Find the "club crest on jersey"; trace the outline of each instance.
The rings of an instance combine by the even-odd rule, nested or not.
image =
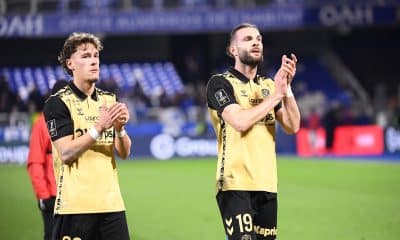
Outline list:
[[[215,97],[218,102],[220,106],[222,106],[228,102],[229,102],[229,98],[224,89],[221,89],[219,90],[215,93]]]
[[[261,89],[262,95],[264,98],[270,95],[270,93],[268,89]]]
[[[47,125],[50,137],[56,137],[57,135],[56,123],[55,119],[54,119],[47,121]]]

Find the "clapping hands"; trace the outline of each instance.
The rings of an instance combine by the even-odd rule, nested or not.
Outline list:
[[[288,87],[291,83],[296,73],[296,71],[297,57],[292,53],[290,58],[285,55],[282,56],[281,62],[281,66],[276,74],[274,78],[275,84],[275,88],[277,93],[286,96]]]
[[[110,128],[113,125],[116,131],[120,131],[125,124],[129,121],[129,112],[125,104],[123,103],[117,102],[112,105],[113,106],[107,107],[105,103],[100,107],[100,117],[99,122],[101,125],[103,130]]]

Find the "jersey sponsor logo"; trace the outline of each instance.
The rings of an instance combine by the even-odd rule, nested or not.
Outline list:
[[[259,122],[259,123],[264,124],[271,125],[275,125],[274,118],[273,114],[272,113],[268,113],[265,117],[266,118],[261,119]]]
[[[261,104],[260,103],[264,100],[262,99],[258,99],[254,98],[256,99],[249,99],[250,104],[254,106],[255,105]]]
[[[54,119],[47,121],[47,125],[50,137],[56,137],[57,135],[56,120]]]
[[[85,116],[85,120],[91,122],[98,122],[100,118],[99,116]]]
[[[218,90],[215,94],[215,97],[218,102],[220,106],[222,106],[229,102],[229,98],[224,89],[222,89]]]
[[[264,228],[259,226],[254,226],[254,230],[256,234],[263,235],[264,237],[271,236],[277,236],[277,231],[279,231],[275,228],[277,227],[273,227],[272,229],[268,228]]]
[[[104,140],[106,143],[108,139],[109,140],[112,141],[114,137],[114,135],[113,130],[104,130],[98,139],[99,141]],[[75,132],[77,137],[80,137],[85,134],[89,131],[87,128],[78,128],[74,130],[76,131]]]

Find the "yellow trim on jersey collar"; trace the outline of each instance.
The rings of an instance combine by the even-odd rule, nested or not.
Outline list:
[[[249,81],[249,79],[244,75],[240,72],[234,68],[232,67],[231,66],[228,70],[228,72],[229,72],[236,77],[236,78],[245,83],[248,83]],[[258,84],[260,75],[256,74],[256,75],[253,80],[253,82]]]
[[[88,96],[79,89],[78,88],[73,82],[74,81],[70,81],[69,85],[71,89],[81,100],[85,100]],[[96,101],[98,100],[98,96],[97,89],[95,86],[95,89],[91,95],[91,98]]]

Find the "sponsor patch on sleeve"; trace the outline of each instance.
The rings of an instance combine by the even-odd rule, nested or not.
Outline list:
[[[215,94],[215,97],[218,102],[220,106],[222,106],[229,102],[229,98],[224,89],[222,89],[218,90]]]
[[[50,136],[51,137],[55,137],[57,136],[57,132],[56,123],[55,119],[54,119],[47,121],[47,125]]]

